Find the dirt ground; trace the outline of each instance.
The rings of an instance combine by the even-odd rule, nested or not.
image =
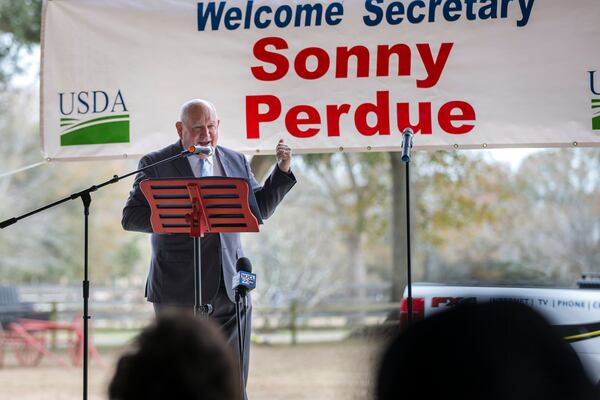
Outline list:
[[[371,398],[372,372],[378,356],[379,346],[365,341],[346,341],[330,344],[303,344],[295,346],[282,346],[252,345],[251,366],[248,392],[250,400],[365,400]],[[0,369],[0,400],[71,400],[82,398],[82,369],[75,367],[60,367],[50,360],[43,360],[39,366],[28,368],[19,366],[11,353],[6,355],[4,368]],[[100,350],[105,366],[100,366],[92,361],[89,371],[89,400],[107,399],[106,389],[113,372],[113,367],[119,354],[118,350]]]

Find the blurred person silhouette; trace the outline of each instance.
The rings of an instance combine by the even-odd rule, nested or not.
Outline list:
[[[169,399],[186,400],[237,400],[241,398],[238,370],[231,350],[225,341],[222,332],[209,321],[189,316],[169,314],[158,318],[153,324],[144,329],[135,340],[133,350],[123,355],[119,360],[108,391],[110,400],[131,400],[135,399],[154,400],[165,400]]]
[[[577,400],[600,399],[577,355],[570,345],[559,336],[545,319],[526,305],[514,302],[492,302],[480,304],[462,304],[413,324],[395,338],[382,356],[378,370],[376,400],[458,398],[462,400]]]

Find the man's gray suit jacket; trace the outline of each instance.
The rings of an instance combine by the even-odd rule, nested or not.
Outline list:
[[[146,289],[146,297],[150,302],[163,304],[193,306],[194,302],[193,277],[193,240],[188,234],[152,234],[149,206],[139,186],[140,181],[150,178],[194,177],[189,162],[185,157],[172,162],[160,165],[139,173],[136,178],[123,212],[122,225],[125,230],[151,233],[152,255]],[[231,302],[235,300],[231,284],[237,259],[243,256],[239,233],[207,233],[201,240],[202,272],[202,287],[203,303],[209,303],[216,296],[221,277]],[[284,173],[276,166],[262,187],[257,182],[244,155],[218,145],[215,154],[220,162],[225,176],[246,178],[255,194],[262,218],[265,219],[272,215],[276,207],[297,181],[292,173],[288,174]],[[183,148],[180,141],[142,157],[139,163],[139,169],[182,152]]]

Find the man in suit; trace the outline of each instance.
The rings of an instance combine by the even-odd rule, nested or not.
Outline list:
[[[171,163],[166,163],[139,173],[136,178],[123,211],[122,226],[126,230],[151,233],[152,255],[146,287],[146,298],[153,303],[157,315],[169,312],[193,313],[194,298],[193,259],[193,239],[187,234],[152,234],[149,206],[139,186],[140,182],[148,178],[158,178],[216,176],[239,177],[248,179],[257,201],[263,220],[272,215],[276,207],[297,181],[290,169],[292,151],[281,139],[276,148],[277,164],[263,186],[259,185],[251,171],[245,156],[233,150],[218,145],[219,131],[219,121],[215,107],[206,100],[195,99],[187,102],[181,108],[180,120],[174,124],[180,139],[175,143],[142,157],[139,164],[141,168],[177,154],[194,145],[211,146],[215,153],[209,157],[202,155],[178,159]],[[202,292],[202,304],[211,304],[214,308],[211,318],[221,326],[230,344],[237,352],[237,331],[234,294],[231,285],[237,259],[243,256],[239,233],[207,233],[201,240]],[[244,348],[244,374],[247,379],[249,356],[251,308],[249,303],[247,314],[243,316],[242,325]]]

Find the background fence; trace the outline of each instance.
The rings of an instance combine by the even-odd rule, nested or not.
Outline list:
[[[255,305],[253,309],[253,340],[265,343],[291,343],[342,340],[352,335],[363,335],[378,327],[392,327],[397,324],[397,320],[388,318],[397,314],[400,308],[400,303],[355,304],[349,305],[318,305],[311,308],[297,302],[292,302],[286,306],[274,307]],[[90,311],[94,342],[98,345],[122,345],[138,331],[151,322],[154,317],[153,307],[140,296],[141,291],[133,289],[94,287],[90,297]],[[72,286],[59,286],[42,285],[38,286],[19,286],[20,301],[33,303],[34,311],[50,312],[50,318],[57,321],[70,321],[82,314],[82,299],[81,288]]]

